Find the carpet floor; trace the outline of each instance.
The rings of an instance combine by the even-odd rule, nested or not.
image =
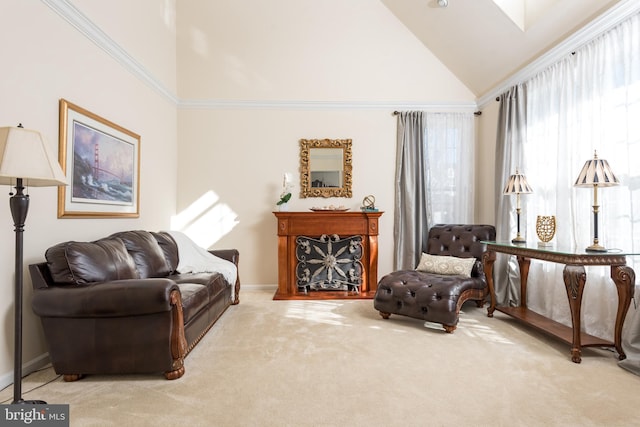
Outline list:
[[[472,303],[464,306],[457,331],[447,335],[440,327],[397,315],[382,320],[370,300],[300,301],[272,301],[273,290],[242,290],[240,304],[229,309],[185,360],[186,375],[170,382],[161,375],[88,376],[77,382],[65,383],[49,367],[23,379],[23,398],[42,399],[51,404],[70,404],[70,426],[443,426],[640,426],[640,378],[618,367],[616,354],[606,349],[584,349],[582,364],[571,363],[569,346],[523,326],[498,312],[493,319]],[[11,386],[0,393],[0,400],[12,399]]]

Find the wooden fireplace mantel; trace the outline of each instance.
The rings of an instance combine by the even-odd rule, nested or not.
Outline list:
[[[289,299],[363,299],[373,298],[377,287],[378,253],[378,219],[384,212],[367,212],[313,211],[311,212],[273,212],[277,219],[278,251],[278,290],[274,296],[274,300]],[[334,234],[343,237],[361,235],[363,253],[361,261],[363,265],[362,280],[359,292],[353,291],[311,291],[306,293],[298,290],[296,275],[297,260],[296,255],[296,240],[298,236],[316,237]]]

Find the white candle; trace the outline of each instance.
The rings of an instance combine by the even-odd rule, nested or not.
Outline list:
[[[293,180],[292,174],[287,172],[288,173],[284,173],[283,182],[283,189],[285,189],[285,190],[291,187]]]

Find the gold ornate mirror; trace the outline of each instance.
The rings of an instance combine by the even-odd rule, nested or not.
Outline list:
[[[300,139],[300,146],[301,198],[314,197],[352,197],[352,162],[351,139]]]

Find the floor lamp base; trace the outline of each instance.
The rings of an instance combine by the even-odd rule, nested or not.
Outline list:
[[[46,401],[36,400],[26,400],[22,399],[22,325],[23,289],[23,241],[24,227],[29,206],[29,196],[24,194],[23,178],[17,178],[15,188],[16,192],[10,198],[10,208],[15,228],[15,279],[14,283],[15,287],[15,299],[14,338],[15,342],[14,349],[14,391],[13,395],[14,399],[12,404],[26,404],[35,405],[39,404],[46,405]]]
[[[11,403],[13,404],[17,404],[36,405],[46,405],[47,403],[46,401],[38,400],[18,400],[20,401],[15,401]]]

